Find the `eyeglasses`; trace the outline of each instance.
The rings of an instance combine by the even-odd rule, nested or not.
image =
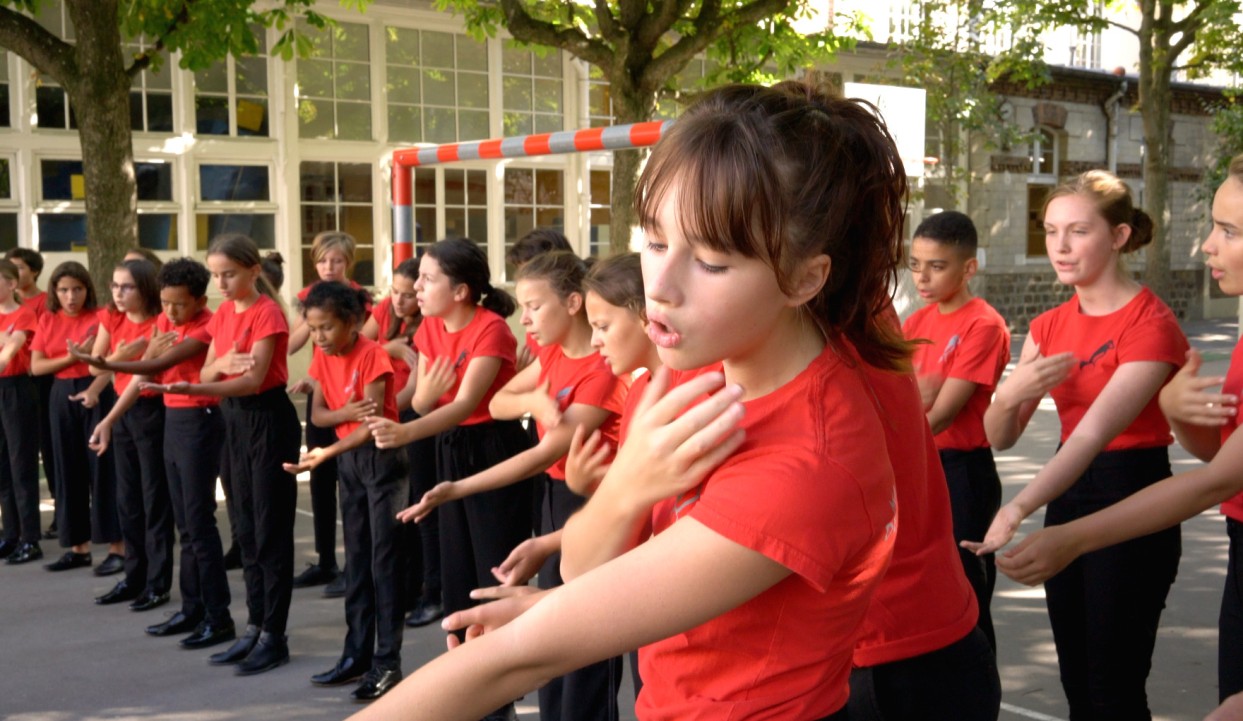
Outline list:
[[[118,284],[114,282],[110,284],[110,287],[113,292],[120,291],[123,293],[129,293],[136,290],[136,285],[131,283]]]

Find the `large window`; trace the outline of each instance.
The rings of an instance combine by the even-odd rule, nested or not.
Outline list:
[[[486,47],[463,35],[386,26],[386,103],[390,141],[410,143],[444,143],[489,138],[489,116],[488,65]]]
[[[158,70],[147,69],[137,74],[132,80],[130,99],[131,128],[135,131],[160,132],[164,133],[173,131],[173,108],[171,70],[172,62],[165,57]],[[127,57],[136,57],[144,51],[146,44],[141,41],[124,44],[124,50]]]
[[[416,255],[439,239],[439,230],[437,226],[437,175],[435,167],[416,167],[413,171],[413,182],[412,187],[413,199],[414,235],[415,253]]]
[[[565,201],[563,171],[547,169],[531,169],[507,167],[504,174],[504,197],[505,247],[506,251],[524,234],[537,227],[551,227],[564,230],[564,205]],[[506,265],[506,280],[512,280],[515,269]]]
[[[46,252],[65,252],[86,250],[87,241],[85,203],[86,190],[82,162],[76,159],[42,159],[39,163],[40,176],[37,221],[39,232],[39,250]],[[138,200],[138,230],[140,246],[157,250],[174,250],[178,248],[176,229],[179,207],[174,200],[172,164],[162,160],[135,161],[134,166]]]
[[[365,24],[338,22],[334,27],[318,30],[301,20],[299,30],[312,40],[311,56],[297,61],[297,90],[300,137],[348,140],[372,140],[369,29]]]
[[[317,234],[324,231],[343,231],[353,236],[356,242],[354,280],[365,286],[373,286],[375,282],[374,261],[374,232],[372,195],[373,167],[366,163],[341,163],[310,161],[301,163],[300,169],[302,288],[318,279],[311,257],[312,241]]]
[[[11,127],[10,92],[9,65],[10,57],[8,52],[0,52],[0,127]]]
[[[237,58],[231,55],[207,69],[196,73],[195,105],[196,111],[196,126],[198,134],[240,136],[269,136],[268,61],[265,29],[253,26],[252,31],[259,42],[259,54]]]
[[[67,92],[48,77],[39,73],[36,77],[36,127],[48,129],[77,129],[77,123],[70,106]],[[35,20],[52,34],[71,43],[75,41],[73,24],[68,19],[63,3],[44,2],[38,5]]]
[[[507,43],[503,50],[502,67],[504,135],[509,136],[560,131],[564,129],[564,116],[562,110],[562,98],[563,72],[560,52],[549,51],[542,57],[531,51],[512,47]]]
[[[198,169],[198,200],[195,219],[195,249],[205,252],[212,238],[225,233],[240,233],[253,239],[260,248],[269,249],[275,248],[275,218],[277,207],[272,198],[269,167],[265,165],[225,164],[201,164]]]
[[[1060,159],[1058,136],[1051,128],[1037,127],[1030,148],[1031,174],[1028,178],[1027,192],[1028,208],[1027,238],[1026,249],[1027,255],[1033,257],[1047,255],[1043,222],[1041,215],[1044,204],[1049,194],[1057,183]]]
[[[6,251],[18,246],[18,213],[19,207],[13,196],[12,190],[11,157],[0,157],[0,251]]]
[[[487,247],[487,170],[468,170],[446,166],[444,170],[444,194],[445,222],[444,237],[468,237],[482,246]]]

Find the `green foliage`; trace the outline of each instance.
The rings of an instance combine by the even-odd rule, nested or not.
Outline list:
[[[1214,162],[1205,172],[1199,195],[1203,199],[1210,202],[1214,193],[1227,176],[1229,164],[1232,158],[1243,153],[1243,89],[1233,89],[1226,92],[1226,101],[1211,108],[1213,114],[1210,128],[1217,137]]]

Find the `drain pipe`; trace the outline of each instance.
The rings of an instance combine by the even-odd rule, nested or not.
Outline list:
[[[1123,77],[1117,90],[1105,100],[1101,107],[1105,116],[1107,125],[1106,142],[1106,164],[1109,172],[1117,174],[1120,115],[1120,107],[1122,99],[1128,91],[1128,80]],[[1115,75],[1124,76],[1125,71],[1120,67],[1114,70]]]

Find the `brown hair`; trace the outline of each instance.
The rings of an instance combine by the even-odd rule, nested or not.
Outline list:
[[[94,311],[97,307],[97,299],[95,289],[89,273],[84,266],[76,261],[67,261],[58,265],[53,271],[49,279],[47,299],[47,306],[49,311],[55,313],[62,309],[56,290],[59,280],[66,277],[76,280],[86,288],[86,298],[82,308],[83,312]]]
[[[583,294],[584,289],[584,278],[587,272],[587,264],[574,253],[565,251],[551,251],[536,256],[520,268],[516,276],[516,281],[542,279],[547,281],[554,292],[563,302],[573,293]]]
[[[19,279],[19,271],[16,265],[6,259],[0,259],[0,275],[16,283]],[[14,301],[20,303],[21,300],[15,289],[13,296]]]
[[[471,302],[479,305],[503,317],[509,317],[516,309],[515,299],[502,289],[492,286],[490,282],[491,276],[486,253],[473,240],[458,237],[443,239],[425,249],[424,254],[437,261],[442,271],[453,284],[465,284],[469,290]]]
[[[159,268],[146,260],[127,260],[118,264],[114,269],[121,269],[129,273],[138,293],[142,299],[144,307],[144,312],[147,317],[152,317],[157,315],[161,312],[160,287],[158,280]]]
[[[126,255],[134,254],[147,261],[153,265],[157,273],[163,267],[163,262],[155,252],[147,248],[139,246],[134,246],[126,250]]]
[[[713,90],[688,109],[653,151],[636,189],[635,206],[642,224],[650,226],[660,202],[676,183],[680,190],[678,216],[682,231],[713,250],[760,259],[773,268],[779,287],[788,292],[791,272],[800,261],[825,253],[833,261],[827,283],[806,307],[829,341],[849,340],[864,361],[881,369],[909,369],[910,345],[895,326],[881,317],[890,308],[903,250],[903,228],[908,189],[905,171],[894,141],[871,104],[829,95],[808,83],[789,81],[770,87],[735,85]]]
[[[1228,169],[1229,175],[1234,177],[1238,180],[1243,181],[1243,154],[1240,154],[1231,159]]]
[[[220,255],[245,268],[261,267],[262,260],[256,243],[248,236],[238,233],[227,233],[214,237],[208,246],[207,256]],[[262,293],[275,301],[280,302],[274,289],[261,271],[256,277],[256,288]]]
[[[416,309],[415,315],[412,320],[408,323],[401,317],[397,313],[395,304],[390,302],[389,308],[390,320],[385,340],[393,340],[400,335],[410,342],[423,319],[420,311]],[[408,258],[398,265],[394,272],[395,275],[400,275],[413,282],[417,281],[419,274],[418,265],[419,261],[415,258]]]
[[[352,273],[355,263],[355,249],[357,244],[355,238],[348,233],[337,231],[322,231],[315,236],[312,243],[311,256],[313,263],[318,263],[327,252],[334,250],[341,252],[347,262],[347,274]]]
[[[1099,213],[1112,228],[1123,224],[1130,225],[1132,232],[1120,253],[1131,253],[1150,243],[1153,237],[1153,220],[1144,210],[1135,207],[1130,188],[1116,176],[1104,170],[1089,170],[1058,186],[1048,195],[1041,212],[1042,221],[1050,204],[1054,199],[1068,196],[1081,195],[1091,200]]]
[[[572,248],[563,233],[553,228],[542,227],[531,230],[517,240],[506,252],[506,261],[516,268],[520,268],[534,258],[544,253],[556,251],[564,251],[571,252]]]
[[[640,257],[638,253],[627,253],[609,257],[599,261],[590,268],[583,281],[583,286],[586,291],[594,293],[611,305],[626,309],[633,313],[642,321],[646,322],[646,307]]]

